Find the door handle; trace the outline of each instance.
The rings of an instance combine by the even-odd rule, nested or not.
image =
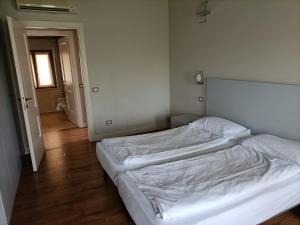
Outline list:
[[[79,85],[80,88],[83,88],[84,86],[81,82]]]
[[[32,98],[24,98],[25,102],[26,101],[32,100]]]
[[[29,106],[28,107],[27,101],[31,100],[33,98],[29,98],[23,97],[24,102],[25,100],[24,105],[25,109],[28,110]]]

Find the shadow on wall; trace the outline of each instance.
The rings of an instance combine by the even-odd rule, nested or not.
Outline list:
[[[27,138],[24,118],[22,110],[22,103],[17,99],[20,99],[19,90],[18,84],[16,78],[15,68],[13,64],[13,58],[10,46],[9,39],[8,33],[9,34],[7,25],[6,20],[0,17],[0,46],[3,50],[3,62],[4,68],[6,72],[5,75],[8,88],[10,90],[11,104],[13,109],[13,113],[19,144],[22,154],[29,153],[28,145],[29,146]]]
[[[1,104],[0,119],[0,130],[2,131],[5,129],[6,132],[1,132],[0,138],[0,189],[3,202],[0,204],[0,208],[3,204],[5,216],[4,221],[6,220],[8,225],[9,224],[14,203],[15,196],[17,190],[22,166],[21,161],[21,154],[19,140],[17,133],[15,118],[16,116],[16,97],[12,93],[12,84],[8,82],[9,78],[7,77],[8,71],[5,65],[8,65],[7,55],[6,57],[3,53],[4,45],[3,41],[1,41],[0,52],[0,100]],[[3,30],[1,26],[0,31],[0,40],[3,40]]]

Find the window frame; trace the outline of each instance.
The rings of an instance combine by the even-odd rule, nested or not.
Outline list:
[[[53,51],[51,50],[30,50],[30,53],[32,61],[34,72],[33,70],[33,75],[35,79],[36,86],[34,87],[37,89],[42,89],[57,88],[57,82],[55,69],[54,64],[53,55]],[[43,86],[41,87],[39,83],[39,77],[37,67],[36,56],[34,55],[39,54],[44,54],[46,53],[49,57],[49,59],[51,68],[53,83],[53,85],[44,87]]]

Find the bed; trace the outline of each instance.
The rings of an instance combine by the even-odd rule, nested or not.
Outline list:
[[[216,151],[204,152],[200,155],[158,165],[154,165],[127,172],[118,176],[117,185],[119,193],[129,213],[137,225],[212,225],[216,224],[233,225],[251,225],[260,223],[299,204],[300,200],[299,188],[300,184],[299,166],[300,136],[300,86],[296,85],[276,84],[260,82],[229,80],[209,78],[206,84],[206,115],[225,118],[238,123],[251,129],[252,134],[257,135],[244,139],[236,145]],[[234,161],[238,165],[247,164],[249,155],[256,156],[268,165],[272,165],[272,159],[276,159],[280,168],[264,176],[262,172],[260,179],[247,179],[239,185],[239,181],[234,183],[237,185],[224,185],[223,189],[216,185],[211,185],[211,188],[206,188],[206,193],[201,192],[197,197],[190,184],[194,181],[185,177],[188,172],[179,167],[188,164],[188,160],[195,160],[194,165],[208,165],[201,157],[217,153],[223,156],[223,168],[230,168],[224,162],[224,158],[228,160],[233,158],[226,158],[226,152],[239,152],[244,154],[243,160],[238,159]],[[198,168],[198,172],[190,171],[195,175],[206,172],[209,176],[215,169],[204,169]],[[181,184],[179,189],[173,179],[175,171],[179,173],[176,177]],[[216,160],[212,165],[219,165],[220,161]],[[258,135],[265,133],[272,134],[277,136],[264,135]],[[188,188],[187,198],[183,193]],[[216,190],[221,190],[218,196]],[[146,175],[141,177],[138,173]],[[278,138],[277,135],[286,139]],[[237,190],[231,189],[236,186]],[[153,174],[156,170],[157,176]]]
[[[154,133],[132,136],[104,139],[100,142],[97,143],[96,150],[97,156],[103,168],[114,182],[116,184],[118,174],[128,170],[132,170],[151,165],[177,160],[183,158],[190,157],[233,145],[235,141],[242,137],[250,135],[250,130],[233,122],[217,117],[204,117],[193,122],[186,126],[181,127]]]
[[[217,225],[221,224],[240,225],[251,225],[260,223],[279,213],[294,207],[300,203],[300,143],[270,135],[258,135],[246,138],[235,146],[185,159],[146,167],[119,175],[117,187],[120,195],[129,213],[137,225]]]

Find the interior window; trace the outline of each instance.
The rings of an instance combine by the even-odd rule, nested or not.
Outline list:
[[[34,83],[36,88],[49,88],[56,87],[55,74],[54,76],[53,61],[52,52],[50,51],[31,51],[31,60],[33,71],[34,79]]]

